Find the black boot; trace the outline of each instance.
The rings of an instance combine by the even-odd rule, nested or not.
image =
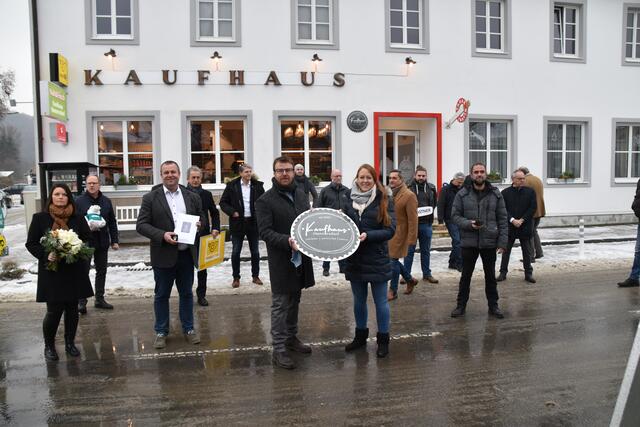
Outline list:
[[[355,328],[355,336],[352,342],[345,346],[345,351],[349,352],[357,349],[366,346],[367,339],[369,334],[369,328],[361,329]]]
[[[45,359],[48,361],[58,361],[59,357],[56,350],[55,345],[52,343],[49,344],[45,343],[44,354]]]
[[[87,299],[80,299],[78,302],[78,312],[81,314],[86,314],[87,312]]]
[[[383,333],[377,332],[377,342],[378,346],[376,354],[378,358],[383,358],[387,356],[389,352],[389,339],[390,341],[389,333]]]
[[[74,339],[69,337],[65,336],[65,352],[71,356],[76,357],[80,356],[81,354],[77,347],[76,347],[74,343]]]
[[[97,308],[111,310],[114,308],[113,305],[109,304],[104,298],[105,297],[97,297],[95,298],[94,307]],[[85,305],[85,311],[86,309],[86,303]]]

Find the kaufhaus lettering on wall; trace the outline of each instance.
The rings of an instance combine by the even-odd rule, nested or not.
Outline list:
[[[343,87],[346,83],[345,74],[340,72],[332,73],[322,73],[306,71],[295,72],[259,71],[232,70],[226,71],[197,70],[193,71],[164,70],[150,71],[137,71],[133,69],[126,71],[107,71],[99,69],[94,70],[88,69],[84,71],[84,85],[89,86],[115,85],[140,86],[145,84],[156,85],[197,85],[201,86],[212,85],[242,86],[249,85],[284,86],[320,86]]]

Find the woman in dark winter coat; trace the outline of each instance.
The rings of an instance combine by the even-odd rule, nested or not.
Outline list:
[[[304,166],[300,164],[296,164],[294,168],[295,175],[294,179],[297,186],[303,190],[308,198],[310,194],[312,198],[312,205],[315,205],[317,200],[318,196],[315,186],[311,180],[305,175]]]
[[[71,356],[77,357],[81,355],[74,343],[78,322],[78,299],[94,296],[89,277],[89,263],[85,260],[79,260],[71,265],[59,260],[56,272],[47,269],[48,262],[56,261],[55,253],[47,253],[39,240],[50,230],[73,230],[83,242],[88,242],[91,236],[91,232],[84,218],[77,214],[71,191],[65,184],[55,184],[52,188],[44,211],[34,214],[28,232],[26,247],[31,254],[38,259],[37,302],[45,302],[47,306],[47,311],[43,321],[43,332],[45,344],[44,354],[46,359],[52,361],[58,360],[58,355],[55,348],[55,338],[61,317],[64,313],[65,339],[65,352]]]
[[[368,287],[370,283],[376,310],[378,328],[377,339],[378,346],[377,357],[384,357],[388,354],[390,313],[387,298],[387,288],[392,272],[387,243],[395,234],[395,215],[391,198],[378,180],[374,167],[365,163],[358,170],[352,189],[346,194],[347,202],[343,210],[358,226],[360,233],[360,245],[357,251],[346,260],[345,277],[350,281],[354,300],[354,312],[356,323],[355,339],[344,349],[351,351],[365,346],[368,337],[367,318],[367,305]]]

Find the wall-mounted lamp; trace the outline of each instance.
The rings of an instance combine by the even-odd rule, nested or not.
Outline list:
[[[213,55],[210,57],[214,62],[216,71],[219,71],[219,63],[222,58],[218,51],[214,51]]]
[[[104,56],[112,58],[114,58],[118,55],[116,55],[116,52],[112,47],[108,52],[104,53]]]
[[[416,61],[411,58],[413,57],[406,57],[405,59],[405,63],[410,66],[412,66],[417,63]]]
[[[314,53],[312,57],[312,61],[314,73],[315,72],[317,71],[317,67],[318,65],[322,60],[318,55],[317,53]]]

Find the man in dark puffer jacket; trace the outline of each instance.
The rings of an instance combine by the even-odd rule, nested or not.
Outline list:
[[[508,235],[507,215],[504,200],[499,190],[486,181],[486,166],[479,162],[472,165],[471,169],[472,185],[466,186],[458,192],[454,201],[452,213],[453,220],[459,227],[461,234],[463,269],[459,284],[459,290],[456,308],[451,312],[451,317],[459,317],[464,315],[469,295],[471,278],[479,255],[482,259],[485,281],[485,291],[489,308],[489,314],[501,319],[504,315],[498,306],[498,294],[495,274],[496,252],[503,253],[507,245]]]

